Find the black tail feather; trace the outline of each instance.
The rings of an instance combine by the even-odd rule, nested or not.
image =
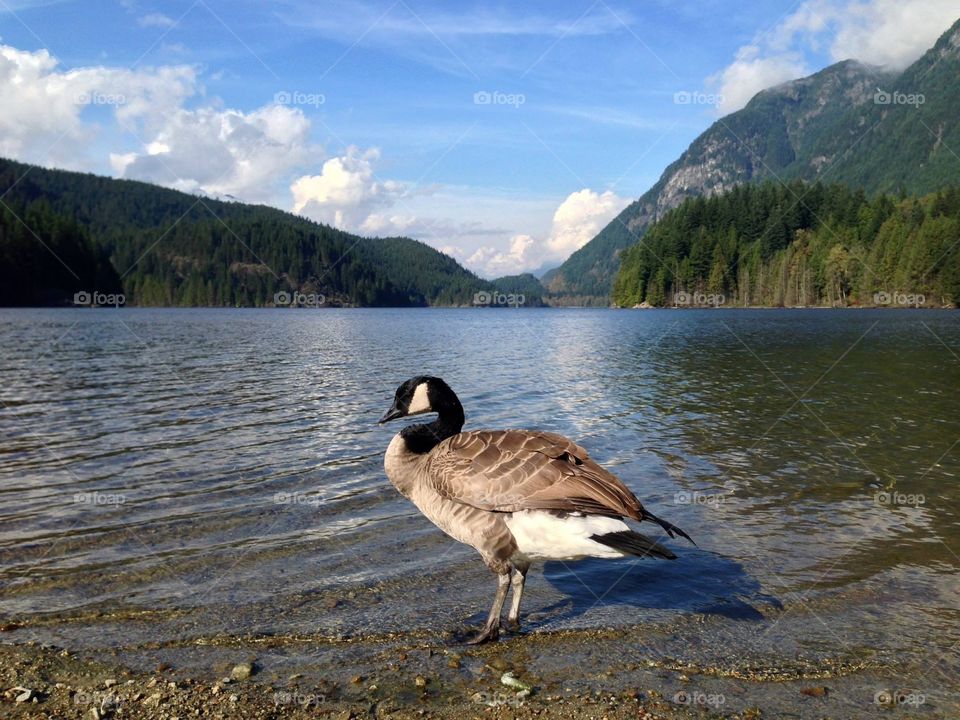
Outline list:
[[[674,560],[677,556],[667,548],[646,536],[631,530],[626,530],[598,535],[592,535],[590,539],[594,541],[621,552],[642,557],[657,557]]]
[[[645,509],[642,509],[642,520],[650,520],[661,526],[671,538],[675,538],[678,535],[686,539],[694,545],[697,545],[688,534],[678,527],[668,522],[657,517]]]

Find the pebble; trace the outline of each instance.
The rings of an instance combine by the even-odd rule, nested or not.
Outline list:
[[[516,678],[513,672],[504,672],[500,679],[502,685],[521,691],[526,690],[528,691],[532,689],[530,685]]]
[[[233,667],[231,674],[231,678],[238,680],[245,680],[250,678],[253,673],[253,663],[242,663]]]
[[[16,694],[15,702],[18,703],[28,702],[34,698],[34,694],[33,690],[26,688],[19,688],[14,688],[14,690],[22,690],[17,696]]]
[[[109,688],[114,686],[118,683],[115,679],[111,678],[110,679],[106,679],[104,682],[104,686],[105,688]]]
[[[144,700],[142,704],[146,707],[159,707],[162,697],[160,693],[155,693]]]
[[[422,688],[426,687],[428,681],[425,677],[421,675],[417,675],[415,678],[415,682],[416,686]]]

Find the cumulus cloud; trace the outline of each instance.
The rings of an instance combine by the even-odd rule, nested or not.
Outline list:
[[[488,277],[525,272],[536,269],[551,261],[561,261],[588,242],[628,204],[629,200],[618,196],[611,191],[599,193],[587,188],[569,194],[555,210],[549,234],[539,240],[527,234],[518,234],[511,237],[504,249],[489,245],[481,246],[468,256],[452,253],[469,268],[480,274]]]
[[[389,234],[396,231],[402,232],[415,222],[417,218],[382,212],[407,195],[407,186],[399,181],[377,179],[374,168],[380,156],[380,150],[374,147],[364,151],[351,145],[344,155],[327,159],[319,175],[304,175],[295,180],[290,187],[293,197],[293,211],[345,230]]]
[[[109,157],[109,167],[116,176],[144,180],[187,191],[234,196],[247,201],[285,204],[290,173],[320,162],[324,158],[320,149],[309,142],[310,122],[299,109],[273,104],[248,112],[207,106],[186,110],[185,101],[201,94],[196,69],[190,66],[167,66],[137,70],[97,65],[61,71],[57,60],[44,50],[32,52],[0,45],[0,155],[38,164],[84,170],[101,170],[105,158],[92,156],[98,139],[106,135],[100,124],[111,115],[118,125],[107,138],[114,151],[98,150]]]
[[[29,52],[0,44],[0,154],[39,164],[88,169],[88,148],[98,134],[99,128],[95,123],[85,121],[83,116],[98,106],[111,110],[123,121],[136,121],[161,108],[177,107],[196,90],[196,71],[187,65],[135,71],[127,69],[96,66],[64,71],[58,70],[58,61],[45,50]]]
[[[536,249],[536,242],[534,238],[525,234],[518,234],[509,239],[507,250],[499,250],[490,246],[480,247],[463,261],[466,266],[488,277],[495,277],[520,273],[538,266],[532,259]]]
[[[915,60],[937,40],[960,16],[960,9],[955,0],[875,0],[866,2],[852,2],[842,12],[837,14],[837,31],[830,51],[835,59],[855,58],[867,63],[887,66],[898,69],[903,68]]]
[[[248,201],[269,202],[281,195],[284,179],[295,169],[322,158],[320,149],[312,146],[309,140],[310,123],[301,110],[279,105],[270,105],[248,112],[208,108],[175,110],[149,130],[149,141],[142,152],[110,155],[114,171],[121,176],[162,184],[185,191],[234,196]]]
[[[900,70],[921,56],[960,15],[954,0],[808,0],[771,30],[739,48],[732,63],[708,79],[708,84],[715,87],[724,100],[717,108],[721,115],[741,108],[760,90],[809,74],[811,70],[805,59],[805,52],[826,48],[831,61],[854,59],[869,64]]]
[[[589,241],[627,205],[629,200],[619,197],[610,190],[600,194],[586,188],[569,195],[554,213],[551,233],[546,243],[547,255],[543,260],[563,259]]]

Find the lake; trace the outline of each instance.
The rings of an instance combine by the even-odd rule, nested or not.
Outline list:
[[[869,711],[877,693],[894,688],[927,715],[960,708],[960,493],[960,315],[951,311],[871,310],[552,310],[402,309],[324,310],[69,309],[0,311],[2,462],[0,466],[0,618],[22,625],[3,642],[34,640],[154,664],[163,657],[200,666],[234,638],[281,638],[260,662],[283,669],[312,663],[328,674],[337,662],[374,663],[355,649],[334,654],[307,645],[385,637],[433,640],[486,615],[496,582],[474,551],[443,536],[391,487],[383,474],[382,453],[399,424],[377,426],[399,383],[415,374],[441,375],[459,395],[467,412],[466,429],[532,427],[567,434],[623,479],[654,513],[684,528],[700,546],[669,540],[679,560],[584,561],[533,567],[524,601],[528,636],[548,638],[603,631],[629,640],[633,660],[668,667],[715,668],[700,685],[748,682],[751,673],[792,678],[844,678],[839,707]],[[542,657],[541,673],[570,658],[570,647]],[[752,699],[750,685],[727,709]]]

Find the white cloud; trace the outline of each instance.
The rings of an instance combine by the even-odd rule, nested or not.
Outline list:
[[[529,235],[521,234],[510,238],[507,249],[502,251],[489,246],[480,247],[471,255],[464,260],[464,264],[468,267],[487,277],[496,277],[517,274],[538,267],[541,263],[533,261],[531,251],[536,252],[536,240]]]
[[[711,78],[710,82],[719,85],[718,95],[723,99],[718,104],[718,110],[722,115],[741,108],[759,91],[805,75],[810,72],[801,57],[796,53],[790,52],[762,57],[760,48],[755,45],[742,46],[737,52],[736,60],[718,75]]]
[[[620,212],[630,202],[610,191],[599,193],[587,188],[569,194],[555,211],[549,234],[541,240],[526,234],[518,234],[511,237],[504,249],[487,244],[480,247],[464,258],[465,253],[449,253],[462,260],[467,267],[484,276],[491,277],[525,272],[537,269],[547,262],[564,260],[573,252],[588,242]]]
[[[849,0],[838,2],[823,0],[808,0],[771,30],[738,49],[733,62],[707,80],[724,98],[718,109],[721,115],[741,108],[760,90],[810,74],[804,53],[827,48],[831,62],[853,59],[869,64],[901,69],[920,57],[957,18],[960,11],[955,0]]]
[[[311,145],[309,138],[310,122],[300,110],[281,105],[268,105],[247,113],[238,110],[205,108],[195,110],[179,109],[147,127],[149,140],[143,152],[110,156],[115,171],[122,176],[158,183],[186,191],[232,196],[255,202],[278,202],[285,189],[285,179],[292,171],[323,158],[320,149]]]
[[[884,65],[899,69],[905,67],[915,60],[937,40],[960,16],[960,7],[955,0],[873,0],[869,2],[852,2],[838,18],[838,28],[830,51],[836,60],[854,58],[870,64]]]
[[[249,112],[207,106],[194,109],[184,109],[184,102],[200,94],[195,68],[188,66],[166,66],[141,70],[96,66],[60,71],[57,60],[44,50],[33,52],[0,45],[0,155],[42,165],[94,171],[106,169],[106,161],[115,175],[148,181],[183,190],[234,196],[247,201],[285,204],[289,174],[323,160],[322,152],[309,141],[310,122],[300,109],[272,104]],[[101,126],[104,118],[112,117],[118,126],[111,126],[109,136]],[[109,148],[97,146],[102,137]]]
[[[171,28],[176,24],[176,21],[169,17],[161,13],[151,13],[137,19],[138,24],[143,27],[148,27]]]
[[[350,146],[345,155],[329,159],[324,163],[320,175],[305,175],[296,179],[290,186],[293,197],[293,211],[345,230],[392,234],[402,232],[415,222],[416,218],[377,212],[388,209],[407,194],[407,185],[391,180],[382,181],[375,176],[374,166],[381,154],[376,147],[362,152],[356,147]]]
[[[589,241],[629,203],[629,199],[621,198],[611,191],[598,194],[587,187],[569,195],[554,213],[552,229],[546,245],[548,251],[542,260],[564,259]]]
[[[84,67],[66,71],[58,71],[58,61],[45,50],[29,52],[0,44],[0,155],[45,165],[90,169],[89,147],[98,135],[99,126],[84,119],[84,114],[103,107],[123,120],[132,121],[142,118],[162,108],[176,107],[195,91],[196,79],[195,70],[187,66],[173,66],[139,71],[99,66]]]

